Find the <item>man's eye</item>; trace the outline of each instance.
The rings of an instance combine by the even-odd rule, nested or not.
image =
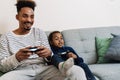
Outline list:
[[[31,16],[32,20],[34,17],[35,16]]]
[[[22,16],[25,18],[28,16],[24,15]]]

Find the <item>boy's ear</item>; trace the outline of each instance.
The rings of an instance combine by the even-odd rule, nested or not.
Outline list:
[[[51,40],[50,43],[51,46],[53,44]]]

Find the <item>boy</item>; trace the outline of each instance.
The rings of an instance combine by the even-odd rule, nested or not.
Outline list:
[[[87,64],[84,63],[82,58],[77,55],[77,54],[72,47],[64,46],[64,42],[62,34],[58,31],[54,31],[51,33],[50,34],[48,38],[51,48],[54,54],[52,58],[52,64],[56,66],[61,72],[66,74],[67,70],[68,70],[74,65],[76,65],[82,67],[84,69],[87,79],[88,80],[96,80],[94,76],[87,65]]]

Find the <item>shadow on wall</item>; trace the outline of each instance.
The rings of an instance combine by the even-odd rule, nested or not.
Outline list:
[[[1,22],[0,20],[0,34],[1,34],[5,33],[7,28],[9,28],[6,26],[8,26],[6,22]]]

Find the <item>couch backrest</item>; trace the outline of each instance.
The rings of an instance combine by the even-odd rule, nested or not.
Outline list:
[[[95,44],[95,39],[96,35],[98,37],[104,38],[103,37],[105,38],[108,37],[112,37],[111,34],[111,33],[115,34],[120,35],[120,26],[112,26],[108,27],[103,27],[89,28],[73,29],[65,30],[61,31],[63,35],[65,41],[65,45],[68,46],[69,46],[73,47],[75,51],[76,51],[78,55],[82,57],[84,59],[85,63],[90,64],[96,63],[97,59],[96,49]],[[48,36],[50,32],[53,32],[51,31],[46,31],[47,36]],[[1,37],[1,33],[0,35]]]
[[[102,38],[105,37],[103,38],[108,37],[112,37],[111,34],[111,33],[120,35],[120,26],[112,26],[108,27],[101,27],[97,28],[99,27],[95,28],[86,28],[76,29],[66,30],[62,31],[63,36],[65,41],[65,45],[73,47],[76,52],[77,52],[79,56],[83,57],[84,61],[88,64],[96,63],[97,59],[96,49],[95,44],[95,37],[97,36]]]

